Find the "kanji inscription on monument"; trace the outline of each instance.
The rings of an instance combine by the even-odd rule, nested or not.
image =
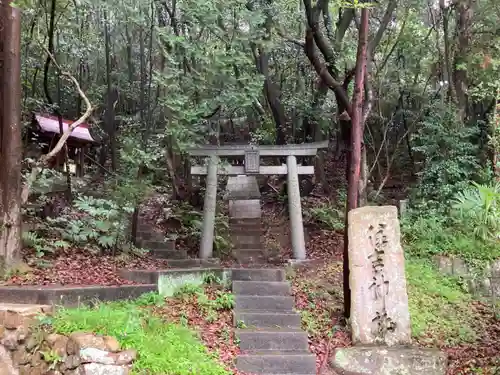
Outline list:
[[[260,155],[258,150],[247,150],[249,151],[245,151],[245,160],[244,165],[245,169],[245,173],[252,174],[252,173],[257,174],[259,173],[260,169]]]
[[[368,206],[349,211],[348,218],[350,285],[352,298],[351,303],[351,319],[353,342],[357,344],[384,344],[388,345],[409,344],[411,340],[410,322],[404,265],[404,256],[400,241],[400,229],[396,206]]]

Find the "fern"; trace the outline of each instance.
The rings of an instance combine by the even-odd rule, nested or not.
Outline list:
[[[63,240],[59,240],[54,242],[41,237],[35,232],[23,232],[22,237],[23,245],[34,250],[37,257],[41,257],[48,253],[54,253],[57,249],[69,247],[69,243]]]

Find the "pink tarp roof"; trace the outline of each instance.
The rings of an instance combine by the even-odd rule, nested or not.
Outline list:
[[[57,117],[53,116],[35,114],[35,117],[38,124],[43,132],[50,132],[60,134],[59,122]],[[87,123],[83,123],[74,129],[69,138],[74,138],[90,142],[97,142],[91,135],[89,131],[89,127]],[[74,121],[63,119],[63,132],[67,130],[68,128]]]

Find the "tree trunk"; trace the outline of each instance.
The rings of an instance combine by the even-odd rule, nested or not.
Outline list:
[[[358,207],[358,192],[360,178],[361,160],[361,149],[363,126],[363,99],[364,81],[366,73],[367,55],[367,38],[369,30],[369,12],[367,8],[363,8],[361,12],[361,23],[359,33],[359,37],[355,73],[355,80],[353,97],[352,101],[351,132],[351,142],[348,161],[349,163],[348,184],[347,199],[345,236],[344,247],[344,271],[344,309],[346,318],[350,317],[350,305],[351,301],[349,281],[348,234],[348,212]]]
[[[449,16],[450,12],[449,8],[444,0],[440,0],[441,13],[443,20],[443,32],[444,54],[444,63],[442,68],[444,71],[443,77],[448,83],[448,96],[449,100],[454,101],[455,99],[455,93],[453,81],[450,77],[451,75],[451,53],[449,31]]]
[[[111,43],[109,32],[109,27],[108,22],[107,11],[105,8],[104,13],[104,23],[105,45],[106,71],[107,92],[106,97],[107,103],[105,117],[105,126],[109,142],[109,148],[111,155],[111,167],[112,171],[117,171],[117,156],[116,133],[114,107],[113,100],[116,96],[112,87],[111,80],[111,72],[112,68],[110,59],[111,51],[110,47]]]
[[[458,43],[454,61],[453,78],[460,118],[464,121],[467,117],[469,112],[468,107],[468,62],[469,46],[471,37],[472,21],[472,11],[471,0],[460,0],[457,5],[457,25]]]
[[[11,1],[3,1],[0,5],[0,49],[1,55],[0,60],[3,64],[0,68],[0,170],[2,171],[0,181],[0,275],[4,276],[20,257],[22,228],[21,221],[21,163],[22,159],[21,114],[21,60],[21,16],[18,8],[11,7]]]

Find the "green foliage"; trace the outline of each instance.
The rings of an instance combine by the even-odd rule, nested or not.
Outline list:
[[[71,245],[67,242],[62,240],[52,241],[40,236],[35,232],[23,232],[22,235],[23,246],[34,249],[36,257],[42,257],[48,253],[54,253],[58,249],[65,249]]]
[[[55,219],[48,219],[51,224],[60,232],[62,238],[77,245],[94,244],[102,248],[111,248],[126,242],[125,230],[127,226],[127,214],[131,214],[134,210],[133,206],[129,205],[120,205],[110,200],[94,198],[92,197],[80,196],[75,200],[74,205],[82,214],[78,219],[70,216],[61,216]]]
[[[261,12],[247,9],[245,0],[190,0],[178,4],[184,22],[196,24],[201,28],[200,37],[196,38],[174,32],[171,28],[158,28],[158,35],[164,47],[163,51],[167,62],[165,71],[155,77],[159,85],[168,88],[169,95],[163,97],[160,104],[171,113],[165,135],[175,140],[176,146],[181,150],[201,140],[205,136],[219,132],[202,119],[213,111],[221,105],[225,112],[238,116],[247,115],[241,108],[250,107],[262,91],[262,79],[255,69],[254,61],[249,52],[253,44],[262,45],[262,30],[257,27],[264,20]],[[234,21],[240,23],[245,27],[235,27]]]
[[[186,296],[192,296],[197,295],[204,292],[202,286],[196,284],[186,283],[179,287],[174,293],[174,297],[180,297],[184,298]]]
[[[251,142],[255,144],[264,145],[273,145],[275,141],[276,137],[276,128],[274,124],[271,119],[266,119],[261,127],[251,132]]]
[[[180,223],[182,227],[180,232],[191,239],[201,240],[203,225],[203,212],[194,210],[192,206],[185,202],[180,202],[172,207],[164,210],[164,215],[166,220],[174,219]],[[219,212],[218,212],[215,219],[214,242],[215,253],[219,255],[226,254],[231,250],[231,244],[229,232],[229,218],[225,215]]]
[[[224,290],[217,290],[216,293],[215,299],[210,299],[210,297],[206,294],[203,286],[189,283],[187,283],[178,288],[178,290],[174,293],[174,297],[179,298],[185,298],[191,296],[196,296],[199,305],[208,310],[214,309],[215,310],[228,310],[233,308],[234,304],[234,296],[231,292]]]
[[[183,299],[195,296],[197,302],[204,314],[205,319],[209,324],[217,320],[220,311],[225,311],[233,309],[235,301],[234,296],[231,292],[225,289],[215,291],[215,299],[206,294],[204,286],[187,283],[183,285],[174,293],[174,297]],[[215,281],[219,281],[221,280],[214,277],[207,277],[208,284],[212,284]],[[183,324],[187,322],[187,318]],[[181,323],[183,320],[181,316]]]
[[[41,353],[43,358],[45,362],[49,363],[49,370],[55,370],[57,365],[62,362],[63,362],[63,358],[53,349],[52,349],[48,351],[42,351]]]
[[[484,177],[479,158],[480,152],[478,143],[479,130],[477,126],[466,127],[457,120],[455,108],[449,107],[444,108],[434,104],[419,125],[418,131],[415,137],[415,145],[413,149],[423,161],[419,174],[419,183],[417,188],[414,192],[415,199],[421,201],[423,207],[439,207],[443,209],[456,193],[465,189],[473,181],[482,181]]]
[[[471,297],[462,290],[458,281],[442,275],[427,262],[410,259],[406,263],[406,272],[412,329],[413,336],[418,337],[423,341],[435,344],[444,341],[450,344],[466,341],[474,341],[477,336],[473,326],[474,319],[472,310],[470,306]]]
[[[309,222],[316,222],[321,226],[327,229],[332,230],[339,231],[343,230],[345,225],[344,220],[344,212],[341,210],[336,208],[333,204],[329,203],[322,203],[318,206],[305,208],[304,211],[304,218]]]
[[[478,262],[482,264],[497,257],[500,257],[500,247],[491,241],[484,241],[471,235],[472,227],[466,222],[461,222],[452,217],[443,214],[437,210],[430,210],[425,212],[409,211],[407,216],[402,220],[402,234],[406,253],[418,257],[428,257],[439,254],[446,255],[457,255],[470,262]]]
[[[141,299],[140,303],[130,302],[102,303],[93,308],[83,307],[76,309],[59,309],[50,322],[54,331],[63,334],[67,334],[78,331],[93,332],[116,337],[124,348],[132,348],[138,351],[138,358],[133,367],[133,374],[167,374],[190,375],[194,374],[223,375],[229,374],[206,350],[195,334],[186,328],[172,323],[165,323],[150,314],[149,310],[141,307],[144,301]]]
[[[460,223],[464,230],[472,228],[474,235],[480,240],[493,242],[500,241],[500,183],[496,182],[490,186],[475,183],[470,187],[461,192],[457,193],[453,201],[453,209]]]

